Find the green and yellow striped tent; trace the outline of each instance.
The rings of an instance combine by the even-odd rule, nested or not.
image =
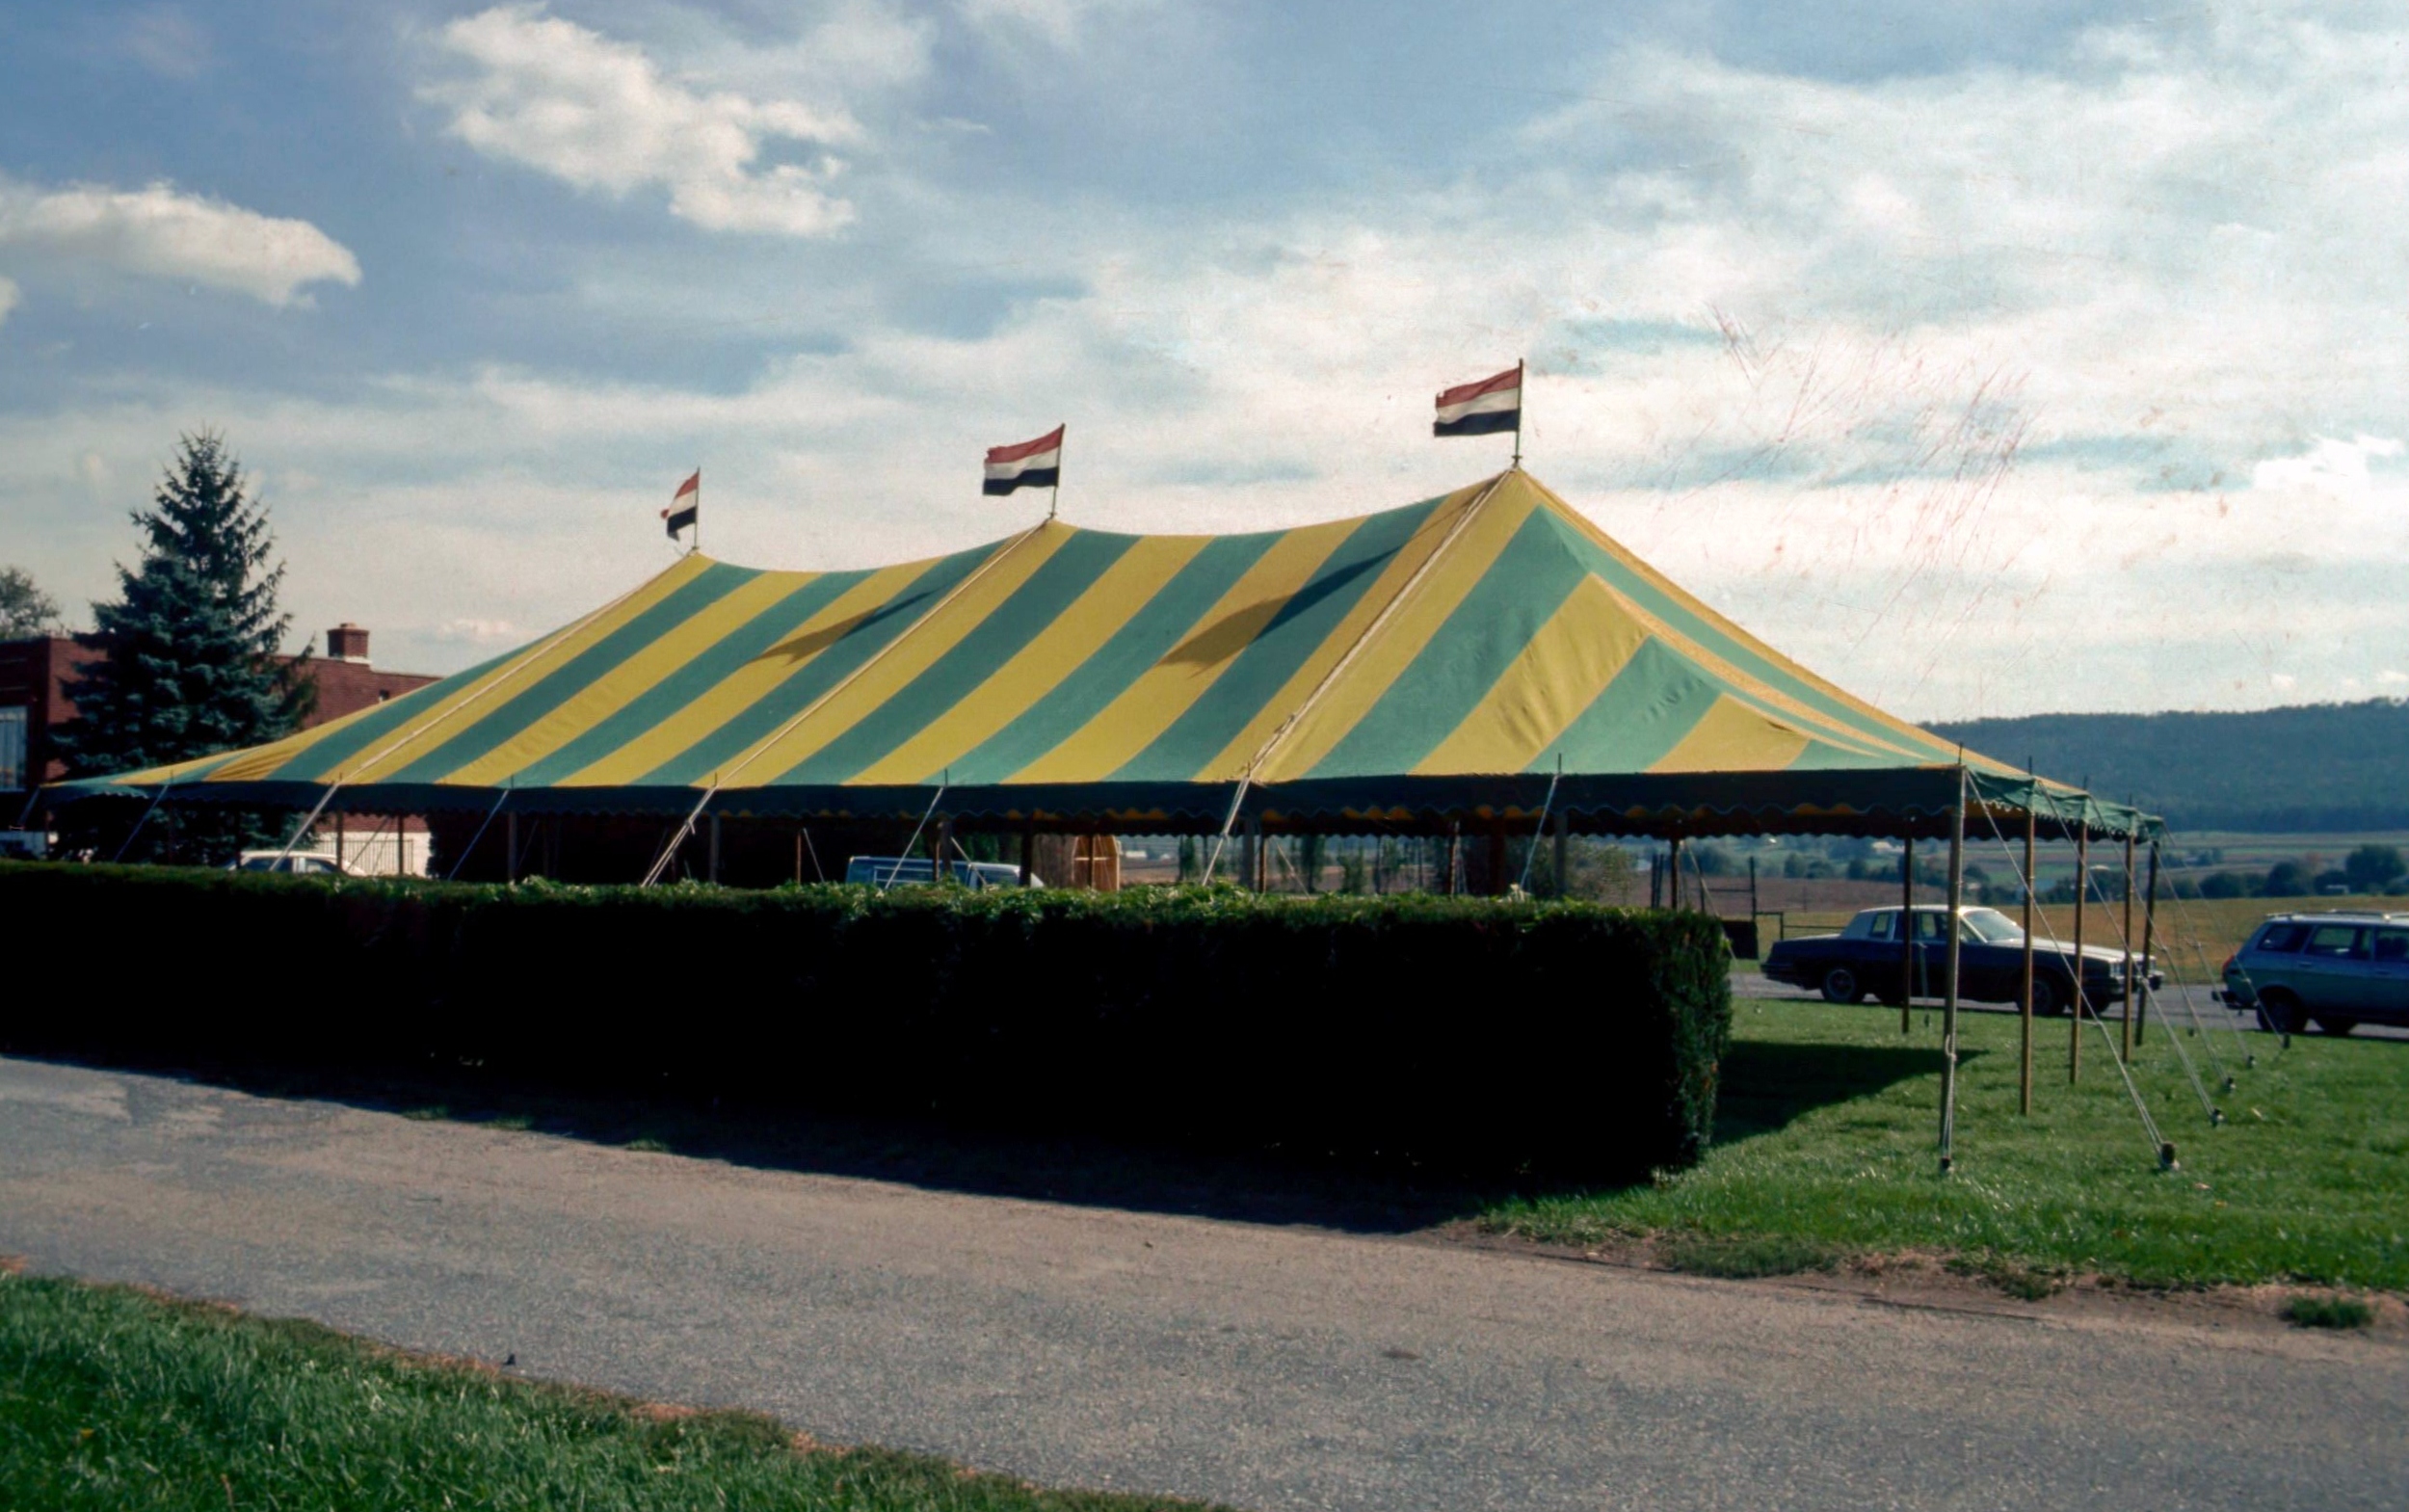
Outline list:
[[[962,822],[1127,831],[1218,828],[1235,811],[1273,830],[1409,831],[1440,823],[1528,819],[1549,803],[1580,831],[1622,834],[1937,833],[1962,787],[1997,817],[2035,809],[2051,832],[2144,833],[2155,821],[1961,751],[1812,675],[1683,592],[1520,469],[1406,508],[1282,531],[1233,536],[1132,536],[1049,521],[993,544],[878,570],[786,573],[689,556],[618,599],[526,647],[361,713],[251,750],[68,786],[63,797],[113,792],[363,812],[425,812],[509,805],[515,811],[886,819],[940,809]]]

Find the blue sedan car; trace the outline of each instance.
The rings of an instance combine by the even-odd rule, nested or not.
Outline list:
[[[1773,944],[1761,967],[1767,978],[1819,992],[1829,1002],[1854,1003],[1872,994],[1884,1002],[1898,1005],[1909,948],[1914,954],[1915,995],[1937,995],[1945,989],[1946,962],[1946,907],[1920,905],[1912,910],[1912,941],[1902,937],[1900,907],[1861,911],[1840,934],[1787,939]],[[1958,911],[1960,998],[1972,1001],[2017,1002],[2021,999],[2025,936],[2017,923],[1995,908],[1964,907]],[[2074,951],[2044,940],[2035,950],[2034,1011],[2038,1016],[2067,1013],[2074,997]],[[2125,997],[2123,951],[2087,944],[2082,952],[2085,988],[2094,1010]],[[2163,975],[2140,961],[2136,968],[2153,989],[2163,986]]]

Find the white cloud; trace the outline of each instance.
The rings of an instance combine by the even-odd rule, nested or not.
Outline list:
[[[266,216],[218,199],[187,194],[163,181],[131,192],[84,183],[49,191],[0,177],[0,252],[71,268],[101,267],[120,274],[182,281],[240,293],[276,306],[308,303],[304,288],[320,281],[357,286],[362,275],[355,254],[308,222]]]
[[[0,277],[0,323],[4,323],[18,302],[20,294],[19,288],[14,282],[4,277]]]
[[[2262,490],[2309,490],[2360,499],[2379,485],[2369,468],[2370,459],[2399,457],[2404,449],[2400,439],[2361,436],[2348,442],[2320,437],[2302,456],[2263,460],[2252,467],[2252,488]]]
[[[469,66],[468,71],[423,86],[419,97],[450,112],[446,130],[479,151],[543,171],[581,189],[622,198],[644,187],[667,190],[671,213],[705,228],[813,237],[829,235],[853,221],[853,207],[829,190],[845,164],[818,149],[805,162],[765,162],[765,148],[781,141],[817,148],[860,140],[862,131],[847,113],[782,99],[758,99],[728,92],[704,93],[668,75],[642,49],[535,10],[506,6],[454,20],[439,33],[442,49]],[[879,68],[909,67],[909,44],[870,19],[848,28],[837,39]]]
[[[961,14],[974,27],[993,34],[1031,33],[1061,49],[1075,49],[1097,18],[1153,8],[1158,0],[960,0]]]

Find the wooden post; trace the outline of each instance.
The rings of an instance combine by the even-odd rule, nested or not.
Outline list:
[[[801,886],[803,881],[802,875],[804,861],[804,838],[802,830],[799,826],[794,837],[793,848],[793,881],[796,886]]]
[[[2073,938],[2074,950],[2069,1069],[2070,1083],[2078,1080],[2081,1062],[2081,1039],[2083,1019],[2087,1006],[2087,973],[2083,954],[2088,879],[2088,827],[2086,814],[2077,837],[2076,892]]]
[[[2160,864],[2160,843],[2154,839],[2150,850],[2144,917],[2143,943],[2140,968],[2143,979],[2137,988],[2139,1004],[2134,1028],[2135,1045],[2141,1044],[2146,1029],[2147,1012],[2154,1003],[2154,992],[2148,980],[2155,950],[2155,910]]]
[[[1569,856],[1569,812],[1559,809],[1554,817],[1552,866],[1554,881],[1554,895],[1559,898],[1570,897]]]
[[[518,815],[515,809],[506,813],[505,845],[505,883],[514,883],[516,879]]]
[[[1912,1032],[1912,1001],[1918,982],[1917,962],[1913,921],[1914,846],[1912,834],[1902,836],[1902,906],[1899,917],[1899,927],[1902,952],[1901,980],[1900,1028],[1903,1035]]]
[[[1261,888],[1259,863],[1261,847],[1258,819],[1249,816],[1244,822],[1243,839],[1241,855],[1241,869],[1245,879],[1244,885],[1250,889],[1259,891]]]
[[[1025,889],[1031,885],[1033,863],[1034,819],[1023,821],[1020,834],[1019,856],[1019,885]]]
[[[1670,908],[1678,911],[1681,906],[1683,887],[1681,868],[1681,837],[1677,835],[1669,841],[1667,868],[1669,876],[1668,899]]]
[[[2035,865],[2037,836],[2037,808],[2028,798],[2023,873],[2025,881],[2023,915],[2024,939],[2020,1014],[2020,1113],[2028,1116],[2032,1108],[2034,1015],[2033,991],[2035,968]]]
[[[951,840],[951,828],[950,815],[940,815],[936,822],[931,853],[933,864],[932,882],[941,882],[947,875],[945,857]]]
[[[707,840],[706,881],[716,885],[720,881],[722,847],[722,816],[714,811],[709,817]]]
[[[1750,918],[1753,925],[1760,912],[1760,900],[1758,871],[1758,858],[1753,852],[1749,859],[1750,899]]]
[[[335,859],[338,871],[343,868],[346,857],[346,815],[338,810],[334,816]]]
[[[2130,1065],[2135,1041],[2137,996],[2134,987],[2133,896],[2136,881],[2136,837],[2129,830],[2124,846],[2124,885],[2122,908],[2123,979],[2124,994],[2120,1015],[2121,1036],[2121,1058]]]
[[[1946,908],[1943,918],[1946,940],[1943,1031],[1942,1092],[1939,1138],[1941,1170],[1946,1175],[1953,1162],[1954,1099],[1956,1075],[1960,950],[1959,913],[1962,901],[1963,855],[1965,821],[1965,781],[1962,767],[1958,797],[1952,808],[1946,888]]]

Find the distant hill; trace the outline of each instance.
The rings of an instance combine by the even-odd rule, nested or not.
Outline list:
[[[2028,760],[2045,777],[2087,783],[2103,797],[2131,801],[2164,816],[2175,830],[2330,831],[2409,829],[2409,701],[2382,700],[2357,703],[2298,706],[2245,713],[2064,714],[1930,725],[1933,731],[1997,759],[2022,765]]]

